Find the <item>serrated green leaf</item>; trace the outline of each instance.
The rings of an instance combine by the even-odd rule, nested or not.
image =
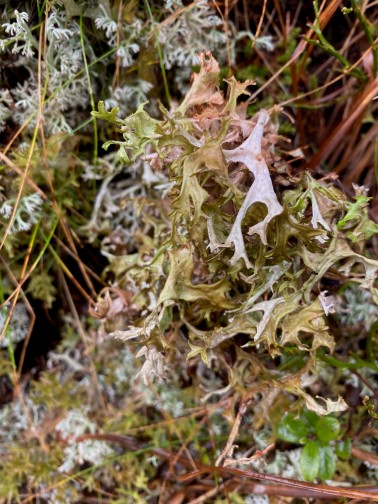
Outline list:
[[[319,468],[318,477],[322,480],[327,480],[332,478],[334,474],[336,467],[336,458],[332,447],[328,446],[319,446],[320,464]]]
[[[316,441],[311,440],[307,442],[302,451],[300,461],[300,467],[301,473],[303,477],[306,481],[313,481],[318,476],[320,467],[320,455],[319,446]]]
[[[300,418],[296,418],[294,414],[289,413],[282,419],[278,426],[277,430],[277,434],[279,438],[285,441],[289,442],[298,443],[302,443],[306,440],[307,432],[306,427]]]
[[[337,438],[340,432],[340,425],[339,421],[335,418],[327,416],[325,417],[319,418],[315,425],[315,430],[318,437],[321,441],[327,442]]]

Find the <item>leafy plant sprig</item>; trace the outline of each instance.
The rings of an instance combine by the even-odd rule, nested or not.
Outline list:
[[[350,454],[351,443],[349,437],[336,443],[342,436],[341,427],[339,420],[331,416],[326,416],[320,417],[310,410],[303,409],[298,417],[292,413],[290,413],[284,416],[278,425],[277,430],[277,436],[284,441],[304,445],[301,452],[300,463],[300,468],[303,476],[308,482],[318,478],[321,480],[331,480],[336,469],[336,463],[337,457],[343,460],[347,459]]]

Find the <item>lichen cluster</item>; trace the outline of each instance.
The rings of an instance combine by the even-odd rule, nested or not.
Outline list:
[[[96,305],[108,333],[125,341],[133,340],[144,346],[140,353],[146,360],[141,372],[146,380],[155,376],[164,378],[166,369],[199,358],[208,366],[220,367],[228,373],[227,393],[237,386],[242,390],[260,383],[258,376],[263,372],[273,385],[304,397],[307,407],[321,414],[346,409],[346,404],[341,399],[321,405],[305,392],[300,384],[300,376],[314,371],[317,353],[322,347],[332,353],[336,342],[327,325],[327,316],[335,312],[334,299],[327,296],[327,280],[337,274],[339,280],[353,281],[377,300],[376,282],[378,262],[357,251],[359,246],[377,230],[366,214],[367,197],[357,193],[355,203],[350,202],[330,179],[316,180],[306,170],[294,176],[288,173],[273,149],[278,138],[275,122],[278,110],[261,110],[249,119],[240,98],[247,95],[251,81],[240,83],[233,78],[227,80],[221,91],[219,65],[209,52],[200,55],[201,67],[182,103],[172,112],[160,105],[162,120],[152,118],[141,104],[135,113],[125,118],[119,117],[117,108],[107,113],[101,103],[95,117],[115,123],[123,139],[106,143],[119,145],[119,154],[127,164],[130,197],[125,197],[125,209],[132,202],[132,236],[109,249],[107,237],[106,251],[115,279],[105,298]],[[292,377],[265,368],[270,359],[287,353],[303,356],[303,367]],[[252,363],[255,370],[246,372],[248,363]],[[139,191],[132,190],[131,179]],[[224,356],[232,352],[231,362]],[[361,212],[355,212],[358,201]]]

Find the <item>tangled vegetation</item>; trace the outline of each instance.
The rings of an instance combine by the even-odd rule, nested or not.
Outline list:
[[[116,1],[83,2],[53,0],[26,4],[22,11],[8,4],[2,15],[0,106],[1,148],[0,157],[1,343],[1,502],[222,503],[343,502],[348,498],[377,502],[376,412],[378,364],[377,155],[377,18],[370,2],[287,3],[285,13],[281,1],[262,2],[250,13],[247,3]]]

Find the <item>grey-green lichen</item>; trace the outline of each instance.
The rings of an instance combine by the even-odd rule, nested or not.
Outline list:
[[[253,117],[246,118],[237,98],[246,93],[252,82],[240,83],[233,78],[227,80],[227,95],[220,89],[220,68],[210,52],[200,56],[201,67],[183,101],[176,110],[168,111],[160,104],[162,119],[151,118],[142,104],[131,116],[120,118],[117,108],[107,112],[101,103],[95,117],[115,123],[124,138],[115,142],[131,176],[127,181],[129,197],[125,194],[123,215],[127,208],[131,225],[127,230],[119,229],[118,235],[133,234],[126,241],[121,238],[117,246],[122,253],[110,252],[107,238],[104,246],[116,279],[115,287],[101,316],[106,322],[107,331],[117,338],[139,342],[146,361],[140,372],[146,381],[156,376],[163,378],[171,361],[184,356],[188,360],[200,358],[209,366],[216,360],[222,360],[226,347],[246,348],[246,354],[239,353],[232,368],[226,364],[231,384],[242,381],[239,374],[248,355],[265,350],[274,358],[289,349],[307,353],[308,359],[302,373],[316,360],[316,352],[321,346],[333,352],[335,342],[327,323],[327,316],[334,312],[334,303],[319,287],[330,272],[336,270],[377,299],[376,285],[378,262],[354,250],[354,243],[364,236],[363,229],[373,225],[366,216],[361,220],[353,204],[329,180],[318,181],[306,172],[293,178],[288,175],[284,187],[274,173],[275,160],[274,145],[277,137],[273,111],[261,110]],[[308,407],[322,415],[347,407],[341,399],[320,404],[303,391],[295,380],[279,386],[301,395]],[[348,220],[348,234],[342,231]],[[145,178],[147,164],[150,180]],[[359,228],[359,238],[352,233]]]

